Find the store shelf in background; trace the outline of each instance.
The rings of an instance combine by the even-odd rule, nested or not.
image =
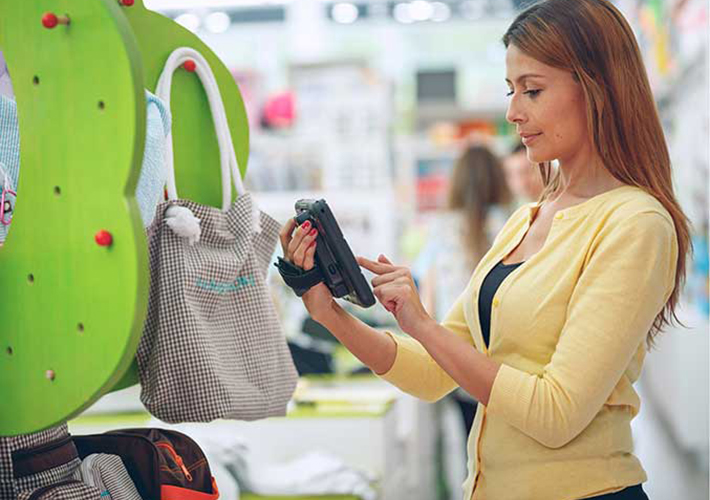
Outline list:
[[[498,106],[482,106],[471,109],[466,109],[457,104],[451,103],[429,103],[425,104],[419,104],[416,109],[417,129],[424,129],[437,122],[454,122],[487,121],[496,122],[504,118],[506,113],[506,108]]]
[[[708,446],[708,396],[710,389],[709,372],[707,360],[710,343],[708,336],[708,318],[700,313],[697,309],[682,303],[677,313],[678,318],[687,328],[676,326],[665,331],[657,340],[657,348],[650,352],[647,357],[641,379],[645,394],[671,437],[679,448],[695,456],[698,462],[707,470],[710,453]]]
[[[275,192],[254,192],[253,196],[261,209],[282,223],[295,215],[294,203],[299,199],[308,198],[314,199],[325,198],[332,210],[344,235],[355,255],[375,256],[380,253],[391,256],[395,247],[395,219],[387,215],[396,213],[394,195],[391,190],[344,190],[314,191],[310,190]]]

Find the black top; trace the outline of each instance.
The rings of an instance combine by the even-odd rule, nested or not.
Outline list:
[[[489,273],[483,281],[480,290],[478,304],[478,308],[480,324],[483,337],[486,347],[489,345],[491,312],[492,302],[495,294],[498,289],[507,276],[525,262],[521,262],[507,265],[499,262]]]

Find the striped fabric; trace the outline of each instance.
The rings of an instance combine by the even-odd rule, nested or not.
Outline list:
[[[103,500],[142,500],[122,460],[118,455],[96,453],[86,456],[83,460],[80,467],[74,474],[74,478],[98,489]]]
[[[15,101],[0,94],[0,190],[6,182],[10,189],[17,192],[19,175],[20,159],[20,149],[17,111],[17,107]],[[0,223],[0,243],[5,242],[9,227]],[[9,200],[11,206],[14,211],[15,204],[15,196],[6,196],[6,200]],[[6,219],[13,214],[11,213],[4,215]],[[4,208],[0,206],[0,211]]]
[[[141,171],[135,194],[144,226],[147,227],[152,223],[157,205],[163,200],[163,194],[168,172],[165,167],[165,153],[166,139],[170,131],[171,123],[170,113],[163,101],[146,90],[147,115],[146,139]]]
[[[9,97],[14,97],[14,92],[11,80],[8,72],[6,63],[3,56],[2,51],[0,51],[0,94]]]

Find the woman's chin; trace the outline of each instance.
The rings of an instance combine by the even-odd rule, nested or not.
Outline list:
[[[535,164],[542,163],[550,162],[556,159],[551,156],[553,155],[546,154],[542,151],[536,150],[532,148],[528,148],[527,155],[530,162]]]

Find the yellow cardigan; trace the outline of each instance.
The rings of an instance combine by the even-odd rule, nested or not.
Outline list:
[[[630,423],[640,409],[640,400],[632,385],[639,377],[644,358],[646,334],[673,290],[678,248],[673,220],[660,202],[640,188],[626,186],[608,191],[557,213],[543,248],[508,276],[497,291],[492,304],[490,346],[486,348],[481,334],[477,304],[479,289],[488,272],[520,243],[540,205],[526,204],[512,215],[474,272],[468,285],[441,324],[502,365],[493,384],[488,407],[479,403],[468,444],[468,477],[464,484],[464,500],[574,500],[616,491],[646,481],[646,473],[634,455]],[[429,401],[440,399],[457,385],[416,340],[393,335],[398,347],[394,366],[381,377],[413,395]]]

